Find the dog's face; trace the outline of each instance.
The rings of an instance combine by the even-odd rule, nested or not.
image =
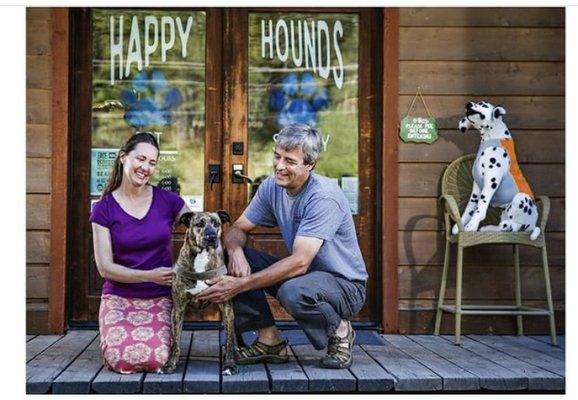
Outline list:
[[[498,121],[502,121],[502,116],[506,114],[506,110],[501,106],[495,106],[490,103],[485,101],[482,101],[477,103],[471,102],[467,102],[465,109],[465,117],[459,122],[459,128],[462,133],[466,132],[469,128],[473,127],[479,131],[491,128]]]
[[[221,210],[216,212],[190,212],[182,215],[179,222],[188,227],[185,235],[187,243],[198,252],[202,249],[206,249],[211,248],[216,249],[219,245],[222,229],[222,225],[226,222],[230,222],[230,215],[225,211]]]

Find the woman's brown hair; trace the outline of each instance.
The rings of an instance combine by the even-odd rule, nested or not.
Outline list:
[[[101,198],[118,188],[122,184],[123,170],[123,166],[120,160],[122,153],[127,154],[136,148],[139,143],[147,143],[152,145],[159,151],[160,151],[157,139],[151,132],[138,132],[127,140],[125,144],[120,148],[111,171],[109,179],[106,186],[101,194]]]

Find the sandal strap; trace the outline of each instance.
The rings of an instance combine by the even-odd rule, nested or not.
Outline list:
[[[238,351],[239,355],[243,358],[247,358],[268,355],[278,355],[286,347],[288,343],[287,338],[285,340],[275,345],[268,345],[264,343],[257,340],[254,343],[247,347],[239,348]]]

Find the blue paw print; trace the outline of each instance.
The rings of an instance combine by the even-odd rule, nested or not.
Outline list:
[[[286,126],[293,123],[301,123],[313,126],[317,126],[318,112],[328,107],[331,101],[328,91],[323,87],[319,88],[314,76],[308,72],[301,74],[300,79],[296,73],[289,73],[281,80],[281,87],[273,90],[270,95],[269,102],[270,109],[277,111],[277,123],[282,126]]]
[[[144,71],[139,72],[132,80],[132,90],[123,90],[120,99],[124,106],[126,111],[124,118],[127,123],[132,126],[139,129],[149,126],[164,126],[172,124],[172,111],[179,107],[183,102],[183,98],[180,91],[174,87],[169,89],[167,80],[162,72],[154,69],[150,74],[150,79],[148,72]]]

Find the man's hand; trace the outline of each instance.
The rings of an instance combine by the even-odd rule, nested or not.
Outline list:
[[[236,277],[226,275],[224,276],[219,276],[206,281],[205,282],[211,286],[204,290],[196,296],[197,300],[203,301],[205,300],[216,303],[221,303],[231,299],[242,291],[242,286],[244,282],[244,278]]]
[[[251,270],[246,258],[241,248],[238,249],[240,250],[229,252],[229,256],[228,271],[229,275],[236,277],[243,277],[251,275]]]

